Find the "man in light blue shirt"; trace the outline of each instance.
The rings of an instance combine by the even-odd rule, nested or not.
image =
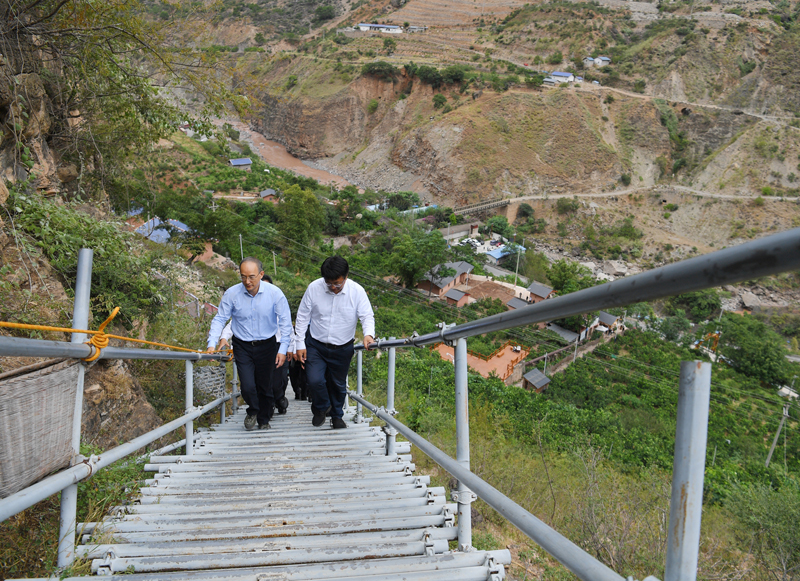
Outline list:
[[[223,295],[217,314],[212,321],[207,342],[208,352],[213,351],[229,318],[233,332],[232,344],[243,398],[248,406],[244,427],[248,430],[271,428],[269,423],[274,407],[274,397],[272,391],[273,370],[283,365],[292,335],[291,316],[288,303],[282,291],[272,284],[261,280],[264,273],[261,261],[248,256],[240,265],[241,283],[229,288]],[[274,337],[279,330],[283,341],[279,344]]]

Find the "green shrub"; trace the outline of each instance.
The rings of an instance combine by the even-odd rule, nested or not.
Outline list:
[[[370,115],[376,112],[379,106],[379,101],[376,99],[371,99],[367,107],[367,111]]]
[[[442,94],[437,93],[433,97],[433,104],[434,108],[438,109],[443,107],[447,102],[447,98]]]

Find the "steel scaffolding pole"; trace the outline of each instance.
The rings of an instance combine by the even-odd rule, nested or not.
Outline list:
[[[681,362],[672,487],[665,576],[665,581],[692,581],[696,580],[701,526],[702,500],[710,395],[711,363],[698,361]]]
[[[357,394],[362,396],[363,392],[363,351],[358,351],[356,357],[357,355]],[[355,418],[355,423],[360,423],[363,421],[362,412],[362,405],[359,401],[357,404],[357,410]]]
[[[61,493],[60,516],[60,526],[57,561],[59,567],[69,567],[75,560],[75,531],[77,519],[77,500],[78,488],[76,482],[65,487]],[[79,251],[75,289],[72,329],[88,329],[89,319],[93,250],[84,248]],[[71,464],[75,464],[80,458],[80,447],[85,365],[79,363],[75,403],[73,411],[72,442],[73,458]],[[86,333],[73,333],[70,342],[74,344],[83,344],[86,339]]]
[[[388,351],[388,371],[387,394],[387,413],[395,415],[395,382],[396,360],[396,347],[390,347]],[[388,425],[384,428],[386,435],[386,455],[388,456],[395,453],[395,447],[397,431],[392,426]],[[390,337],[390,340],[394,340],[394,337]]]
[[[188,415],[193,409],[193,362],[188,360],[185,363],[185,372],[186,376],[185,381],[185,411]],[[185,450],[185,455],[190,457],[193,453],[193,422],[190,418],[185,425],[185,437],[186,441]]]
[[[456,460],[465,470],[470,471],[469,411],[468,394],[468,378],[467,341],[463,338],[456,340],[455,351],[455,404],[457,441]],[[469,551],[471,547],[471,504],[476,497],[463,481],[459,479],[457,492],[454,499],[458,502],[458,545],[460,551]]]

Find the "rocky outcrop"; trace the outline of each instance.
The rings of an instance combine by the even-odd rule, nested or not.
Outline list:
[[[89,369],[85,377],[82,428],[82,440],[103,449],[108,449],[141,435],[159,426],[162,422],[147,399],[141,387],[131,374],[126,364],[120,360],[106,362],[102,361]]]

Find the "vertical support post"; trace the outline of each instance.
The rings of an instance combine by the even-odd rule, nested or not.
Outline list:
[[[395,397],[395,377],[396,355],[396,348],[389,347],[388,364],[387,403],[387,413],[394,415],[395,413],[394,403]],[[386,455],[388,456],[395,453],[395,447],[397,430],[389,426],[385,426],[384,430],[387,435],[386,444]],[[390,337],[391,341],[395,337]]]
[[[359,350],[357,353],[357,393],[359,396],[363,396],[363,351]],[[362,405],[359,401],[356,406],[357,410],[355,423],[360,423],[363,421],[362,414]]]
[[[700,537],[702,502],[710,394],[711,363],[697,361],[681,362],[673,474],[665,577],[665,581],[696,581]]]
[[[238,392],[239,394],[238,386],[239,384],[237,367],[235,361],[232,361],[233,374],[232,377],[232,397],[231,401],[232,405],[232,415],[236,416],[238,409]]]
[[[455,402],[457,443],[456,454],[456,460],[464,469],[470,470],[469,414],[468,386],[467,342],[465,338],[459,338],[455,346]],[[458,511],[458,542],[459,550],[464,551],[470,550],[472,537],[471,526],[471,504],[476,497],[466,485],[459,481],[457,493]]]
[[[58,567],[68,567],[74,562],[75,554],[75,541],[77,518],[77,497],[78,487],[76,483],[62,489],[60,511],[60,527],[57,560]],[[87,329],[89,320],[93,250],[84,248],[79,251],[73,313],[73,329]],[[82,417],[85,364],[79,364],[75,404],[73,412],[72,439],[73,460],[79,457],[80,453],[81,423]],[[83,343],[86,339],[86,335],[74,333],[71,338],[71,343]]]
[[[578,344],[579,337],[576,337],[575,344],[575,348],[574,352],[573,359],[572,363],[574,363],[576,360]]]
[[[227,403],[223,401],[220,407],[220,418],[219,423],[224,425],[226,418],[226,407]],[[226,382],[227,374],[227,369],[226,374],[223,380],[222,393],[223,397],[225,396],[226,392],[227,380]]]
[[[186,381],[185,384],[185,405],[186,413],[189,413],[193,407],[193,363],[190,359],[185,362]],[[191,456],[193,452],[193,421],[190,420],[185,423],[185,439],[186,437],[185,452],[185,456]]]

